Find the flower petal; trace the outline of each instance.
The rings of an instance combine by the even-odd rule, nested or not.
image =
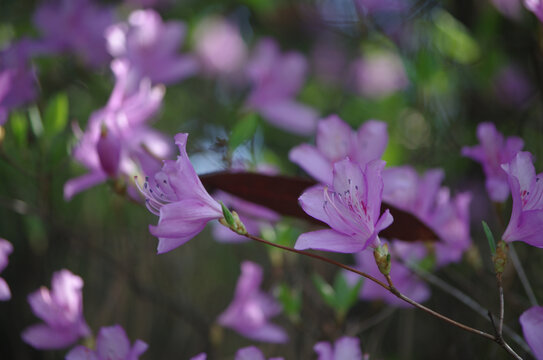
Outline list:
[[[65,183],[64,188],[64,199],[68,201],[75,195],[91,187],[103,182],[107,179],[107,175],[103,172],[99,171],[95,171],[70,180]]]
[[[330,185],[333,180],[331,163],[324,157],[322,153],[313,146],[306,144],[302,144],[292,149],[289,153],[289,160],[297,164],[298,165],[311,176],[322,183]]]
[[[299,236],[295,245],[295,249],[300,250],[310,249],[348,253],[354,253],[360,251],[365,248],[365,244],[354,237],[348,236],[331,229],[325,229],[327,230],[322,230],[305,233]]]
[[[266,324],[258,328],[242,334],[251,339],[264,342],[275,343],[284,343],[288,341],[288,336],[286,332],[280,327],[276,325],[270,323],[266,323]]]
[[[363,166],[370,161],[381,158],[387,146],[388,140],[387,124],[384,122],[376,120],[368,120],[360,127],[357,133],[357,138],[352,145],[354,145],[350,155],[360,166]]]
[[[0,278],[0,301],[6,301],[11,299],[11,292],[9,287],[6,281],[2,278]]]
[[[288,101],[274,102],[257,108],[261,115],[274,125],[285,130],[301,135],[312,135],[315,131],[318,115],[316,110],[310,107],[294,101],[286,100]]]
[[[65,360],[100,360],[100,359],[93,350],[86,348],[88,347],[82,346],[77,346],[74,348],[66,355]]]
[[[299,201],[300,205],[307,214],[319,220],[324,222],[329,223],[329,218],[323,208],[325,200],[324,195],[324,187],[321,185],[317,185],[308,189],[300,196]]]
[[[254,346],[250,346],[248,347],[242,348],[237,351],[235,356],[235,360],[266,360],[264,356],[260,350]]]
[[[102,327],[99,332],[97,339],[97,347],[96,351],[98,356],[101,358],[122,359],[126,358],[130,349],[130,343],[124,330],[121,326],[117,325],[107,327]]]
[[[341,160],[349,154],[353,140],[352,138],[353,134],[351,127],[336,115],[332,115],[319,121],[317,129],[316,144],[318,151],[328,159],[328,161],[333,162]]]
[[[317,360],[336,360],[333,356],[333,351],[332,347],[330,343],[325,341],[321,341],[323,342],[319,342],[314,345],[313,349],[318,355]]]
[[[337,360],[340,359],[358,360],[362,360],[362,355],[360,349],[360,342],[358,338],[344,336],[340,339],[336,340],[334,350],[334,355],[333,359]]]
[[[534,354],[537,359],[543,359],[543,338],[541,335],[543,332],[543,307],[537,306],[529,309],[522,314],[519,319],[522,327],[524,336]]]
[[[44,324],[38,324],[29,327],[24,330],[22,334],[22,337],[25,342],[37,349],[43,350],[62,349],[74,343],[79,337],[79,333],[75,332],[71,328],[65,329],[60,329],[52,328]]]

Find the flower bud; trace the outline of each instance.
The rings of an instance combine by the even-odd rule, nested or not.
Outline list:
[[[387,277],[390,273],[391,269],[391,256],[389,252],[388,245],[385,243],[375,248],[373,253],[375,260],[380,272]]]
[[[492,258],[494,265],[495,273],[498,274],[502,274],[504,271],[507,261],[507,254],[508,246],[506,242],[502,240],[497,243],[496,249],[496,253],[492,256]]]

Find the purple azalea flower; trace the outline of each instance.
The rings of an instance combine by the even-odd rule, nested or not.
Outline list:
[[[145,342],[137,339],[132,347],[124,329],[119,324],[114,326],[102,327],[99,332],[96,343],[96,350],[92,350],[84,346],[78,346],[71,350],[66,356],[65,360],[137,360],[147,350],[148,346]]]
[[[36,81],[36,76],[33,68],[30,64],[30,57],[41,52],[41,46],[32,40],[24,39],[12,44],[0,52],[0,125],[6,123],[10,110],[33,100],[36,96],[36,91],[35,87]]]
[[[444,176],[442,169],[435,169],[427,171],[423,176],[419,176],[413,168],[406,166],[384,169],[383,174],[384,189],[383,194],[383,200],[405,211],[410,212],[415,215],[433,229],[440,238],[439,242],[435,243],[434,247],[437,265],[442,266],[452,262],[457,262],[461,260],[463,252],[467,250],[471,244],[469,214],[469,207],[472,196],[468,193],[460,193],[451,199],[450,190],[445,187],[441,187],[441,183]]]
[[[504,139],[503,135],[497,131],[493,123],[485,122],[478,125],[477,130],[477,134],[480,144],[472,147],[462,147],[462,155],[473,159],[481,164],[486,177],[486,188],[492,201],[497,202],[504,202],[507,198],[509,194],[509,188],[507,180],[507,175],[501,167],[501,164],[507,163],[523,148],[524,144],[522,139],[518,137],[508,137]]]
[[[266,357],[264,355],[257,347],[253,346],[249,346],[249,347],[242,348],[237,351],[234,360],[266,360]],[[269,358],[269,360],[283,360],[283,358],[281,357],[272,357],[274,358]]]
[[[301,234],[294,247],[299,250],[311,248],[319,250],[349,253],[359,252],[369,246],[379,246],[378,233],[390,225],[393,220],[388,209],[380,216],[381,199],[383,188],[381,172],[386,163],[381,160],[374,160],[369,162],[364,169],[347,158],[334,164],[332,187],[319,185],[313,187],[303,193],[299,199],[300,204],[306,213],[315,218],[328,224],[332,228]]]
[[[369,54],[360,59],[356,60],[351,67],[353,72],[353,80],[356,91],[365,97],[372,98],[372,99],[385,97],[397,91],[405,89],[409,83],[402,61],[396,54],[387,52],[379,52],[381,53]]]
[[[180,154],[176,161],[166,160],[161,171],[157,173],[151,181],[146,181],[140,189],[147,199],[146,203],[149,210],[156,215],[160,217],[158,225],[149,227],[150,233],[159,238],[158,253],[165,253],[184,244],[202,231],[208,221],[222,218],[223,214],[220,204],[209,195],[203,186],[190,161],[186,152],[186,146],[188,134],[180,133],[175,136],[175,142],[179,148]]]
[[[531,11],[537,16],[539,20],[543,22],[543,1],[541,0],[524,0],[524,4],[527,9]]]
[[[104,35],[106,28],[115,22],[115,16],[112,8],[99,6],[93,0],[60,0],[43,2],[37,10],[34,16],[34,22],[36,26],[42,33],[45,42],[47,46],[58,51],[71,51],[81,56],[91,66],[101,65],[110,60],[106,47]]]
[[[127,63],[115,60],[112,64],[112,68],[117,78],[115,87],[105,108],[95,111],[89,119],[87,131],[81,137],[78,145],[74,150],[73,157],[91,172],[69,181],[64,185],[64,197],[68,200],[78,193],[90,187],[103,182],[109,177],[115,177],[122,174],[129,183],[141,170],[146,174],[152,175],[160,169],[160,160],[169,156],[170,152],[170,147],[164,135],[150,128],[146,124],[159,109],[164,93],[163,87],[151,87],[148,82],[142,82],[138,91],[130,95],[126,94],[125,87],[128,76],[128,68]]]
[[[543,360],[543,336],[540,335],[543,333],[543,307],[539,306],[535,306],[527,310],[520,316],[519,320],[523,331],[524,337],[532,350],[537,360]]]
[[[334,344],[324,341],[316,343],[313,348],[318,355],[317,360],[361,360],[363,359],[360,347],[360,342],[358,338],[345,336],[336,340]]]
[[[386,147],[388,141],[387,124],[377,120],[368,120],[355,132],[341,119],[335,114],[319,121],[317,128],[316,141],[316,147],[305,143],[292,149],[289,154],[289,159],[303,168],[306,172],[319,181],[325,184],[332,184],[333,178],[332,173],[333,163],[342,160],[347,156],[362,168],[371,160],[380,159]]]
[[[202,64],[204,71],[214,74],[221,74],[228,75],[239,71],[246,60],[247,54],[247,49],[239,30],[235,25],[220,17],[209,17],[200,22],[195,31],[194,39],[196,44],[195,51]]]
[[[65,269],[53,274],[51,291],[43,287],[28,296],[28,300],[35,315],[42,319],[44,323],[33,325],[24,330],[22,334],[23,340],[35,348],[44,350],[53,349],[60,349],[71,345],[81,337],[89,336],[90,330],[83,317],[83,305],[82,294],[83,280],[69,271]]]
[[[491,2],[498,11],[504,15],[512,19],[517,20],[521,19],[522,11],[522,7],[521,0],[491,0]]]
[[[149,78],[153,84],[163,83],[168,84],[176,82],[196,72],[197,68],[196,59],[191,56],[178,54],[178,49],[182,44],[186,31],[185,25],[181,22],[172,21],[164,23],[159,14],[152,10],[136,10],[131,14],[127,23],[122,23],[111,26],[106,32],[107,43],[109,52],[116,58],[124,59],[129,65],[131,82],[127,85],[130,90],[144,78]]]
[[[540,236],[543,231],[543,172],[536,175],[532,160],[532,155],[528,152],[520,152],[507,164],[501,165],[508,175],[508,179],[511,190],[513,202],[510,221],[502,237],[505,242],[517,241],[522,241],[533,246],[543,248],[543,238]]]
[[[201,353],[195,356],[190,358],[190,360],[207,360],[207,354],[205,353]]]
[[[238,280],[233,301],[223,313],[218,317],[218,323],[223,326],[234,330],[247,338],[259,341],[275,343],[283,343],[287,341],[288,337],[285,331],[280,327],[269,322],[269,318],[273,317],[281,312],[281,306],[269,295],[263,292],[259,289],[263,276],[262,268],[258,265],[249,261],[244,261],[241,265],[241,274]]]
[[[419,278],[409,269],[400,262],[394,259],[398,257],[409,262],[418,262],[424,258],[426,251],[423,246],[410,244],[399,241],[395,241],[390,248],[390,252],[392,256],[390,276],[395,286],[400,292],[418,302],[425,302],[430,296],[430,290],[427,284]],[[362,286],[360,292],[360,298],[368,301],[381,300],[391,305],[401,307],[409,307],[410,305],[375,283],[370,281],[365,281]],[[356,264],[355,268],[378,278],[382,276],[375,261],[373,254],[367,251],[362,251],[355,254]],[[357,275],[350,272],[344,272],[349,283],[355,283],[361,278]]]
[[[289,52],[281,55],[278,45],[274,40],[267,38],[260,41],[257,45],[253,55],[247,66],[247,75],[253,86],[246,103],[248,107],[257,111],[267,120],[274,125],[297,134],[308,135],[314,133],[317,117],[315,110],[292,99],[298,93],[304,82],[307,65],[305,58],[298,52]]]
[[[12,253],[13,247],[11,243],[4,239],[0,239],[0,273],[5,269],[8,264],[8,255]],[[11,298],[11,294],[10,289],[5,280],[0,277],[0,301],[6,301]]]

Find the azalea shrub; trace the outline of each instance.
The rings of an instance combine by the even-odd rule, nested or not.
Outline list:
[[[134,360],[140,359],[313,359],[326,360],[471,358],[514,359],[543,359],[543,174],[543,2],[536,0],[488,0],[476,2],[389,0],[260,1],[84,0],[3,1],[0,5],[0,276],[0,359]]]

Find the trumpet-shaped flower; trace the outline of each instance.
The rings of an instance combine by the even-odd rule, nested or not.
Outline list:
[[[28,301],[35,315],[42,319],[44,323],[33,325],[23,331],[22,337],[25,342],[38,349],[60,349],[70,345],[80,338],[90,334],[90,330],[83,317],[83,307],[82,294],[83,280],[66,269],[53,273],[52,286],[51,291],[43,287],[28,296]]]
[[[361,360],[363,359],[360,347],[360,342],[358,338],[344,336],[336,340],[334,344],[324,341],[316,343],[313,348],[318,355],[317,360]]]
[[[9,241],[0,238],[0,272],[2,272],[6,267],[8,263],[8,255],[12,253],[13,247]],[[11,299],[11,294],[10,289],[5,280],[0,277],[0,301],[5,301]]]
[[[293,99],[303,85],[307,66],[306,60],[300,53],[292,52],[281,54],[277,43],[271,39],[264,39],[259,42],[252,57],[247,66],[247,75],[254,86],[247,100],[247,106],[257,111],[267,120],[274,125],[297,134],[308,135],[314,132],[317,118],[317,114],[315,110],[294,100]]]
[[[536,359],[541,360],[543,359],[543,338],[541,335],[543,332],[543,307],[539,306],[536,306],[529,309],[522,314],[519,319],[520,323],[522,327],[524,337],[535,355]]]
[[[507,242],[516,241],[522,241],[537,247],[543,248],[543,239],[541,235],[543,231],[543,172],[536,175],[534,166],[532,162],[532,155],[528,152],[520,152],[507,164],[501,165],[508,175],[508,179],[511,190],[513,202],[510,221],[503,235],[502,239]]]
[[[218,323],[223,326],[231,328],[240,334],[248,338],[259,341],[275,343],[282,343],[286,342],[288,338],[286,332],[280,327],[269,322],[269,318],[273,317],[281,312],[281,306],[269,295],[263,292],[259,289],[262,281],[263,273],[260,266],[250,261],[244,261],[241,266],[241,274],[238,280],[233,301],[225,311],[218,317]]]
[[[128,80],[128,65],[121,61],[114,61],[111,66],[117,78],[115,87],[105,108],[95,111],[90,117],[87,131],[80,136],[80,140],[73,153],[74,159],[86,167],[90,172],[77,178],[69,180],[64,187],[64,197],[69,200],[76,194],[90,187],[105,181],[109,177],[123,176],[126,181],[130,182],[134,176],[142,172],[149,175],[156,173],[160,168],[160,159],[168,157],[170,153],[170,147],[164,135],[152,129],[146,124],[159,109],[165,90],[161,87],[151,87],[148,82],[142,82],[140,88],[136,93],[129,95],[125,93],[125,85]]]
[[[379,244],[378,233],[390,225],[393,219],[388,209],[380,215],[381,200],[383,188],[381,172],[386,163],[381,160],[374,160],[369,162],[363,170],[359,165],[347,158],[334,164],[332,187],[318,185],[311,188],[302,194],[299,201],[305,212],[311,216],[328,224],[332,228],[302,234],[298,239],[295,245],[295,249],[315,249],[329,251],[349,253],[359,252],[369,246],[375,246]]]
[[[176,161],[166,160],[161,171],[157,173],[151,181],[147,180],[139,190],[145,195],[148,209],[160,218],[157,226],[149,226],[151,234],[159,238],[158,253],[168,252],[182,245],[201,232],[207,223],[214,219],[219,219],[223,217],[221,205],[207,193],[193,167],[186,152],[186,146],[188,134],[180,133],[175,136],[175,142],[179,148],[180,154]]]
[[[176,82],[196,72],[197,68],[197,63],[195,58],[191,56],[178,54],[178,49],[182,44],[186,31],[185,25],[181,22],[172,21],[164,23],[158,13],[150,9],[145,10],[136,10],[131,14],[127,23],[122,23],[111,26],[106,32],[107,43],[109,52],[115,57],[127,61],[130,68],[130,82],[127,89],[134,89],[143,78],[149,78],[153,84],[163,83],[167,84]]]
[[[316,145],[302,144],[292,149],[289,154],[290,160],[297,164],[313,177],[324,184],[332,184],[333,179],[332,172],[334,162],[344,159],[347,156],[363,168],[371,160],[380,159],[386,147],[388,140],[387,125],[383,122],[375,120],[366,121],[355,133],[349,125],[336,115],[332,115],[324,119],[320,120],[317,126]]]
[[[98,6],[95,1],[85,0],[61,0],[42,2],[34,16],[34,22],[39,30],[41,30],[44,40],[47,46],[58,51],[71,51],[79,55],[90,65],[95,66],[103,64],[111,59],[106,50],[106,42],[104,36],[105,29],[115,22],[114,12],[112,8]]]
[[[96,343],[96,350],[92,350],[84,346],[77,346],[68,353],[65,359],[68,360],[136,360],[147,350],[148,346],[145,342],[137,339],[132,347],[125,331],[119,324],[114,326],[102,327],[99,332]]]
[[[486,176],[486,189],[492,201],[497,202],[502,202],[506,200],[509,194],[509,189],[507,175],[501,167],[501,164],[510,162],[514,157],[524,146],[523,140],[518,137],[508,137],[504,139],[503,135],[497,131],[495,125],[491,123],[486,122],[478,125],[477,130],[477,134],[480,144],[472,147],[462,147],[462,155],[466,156],[480,163]]]

